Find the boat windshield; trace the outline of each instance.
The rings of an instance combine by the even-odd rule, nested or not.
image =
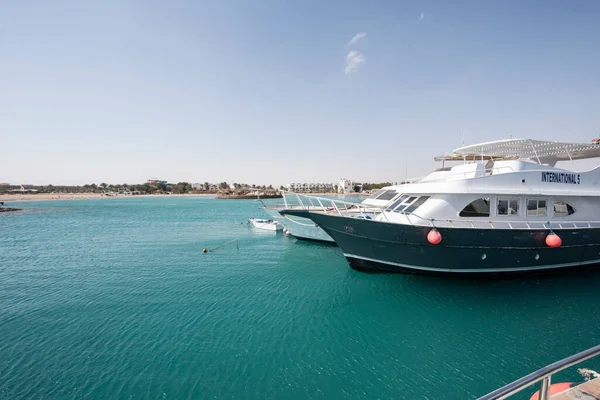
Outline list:
[[[375,199],[379,200],[383,200],[386,201],[391,200],[399,193],[395,190],[387,190],[382,193]]]
[[[398,193],[396,190],[389,190],[383,189],[378,191],[369,197],[368,199],[375,200],[379,200],[388,201],[393,199]]]
[[[413,212],[427,201],[431,196],[415,196],[403,195],[387,207],[386,211],[390,212],[392,211],[398,213],[409,214]]]
[[[384,192],[386,191],[383,189],[379,189],[381,190],[378,190],[369,196],[367,199],[374,199],[376,198]]]

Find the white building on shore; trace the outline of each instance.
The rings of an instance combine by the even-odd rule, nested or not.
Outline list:
[[[362,183],[354,182],[350,180],[343,178],[339,181],[338,186],[338,193],[350,193],[361,192],[362,190]]]
[[[208,183],[208,187],[206,187],[206,184],[200,183],[194,183],[193,182],[192,187],[194,190],[209,190],[213,191],[218,189],[218,184]]]
[[[303,193],[312,192],[334,192],[334,185],[331,183],[291,183],[287,185],[286,184],[287,190],[295,192],[305,192]]]

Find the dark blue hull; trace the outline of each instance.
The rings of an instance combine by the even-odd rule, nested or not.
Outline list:
[[[426,239],[431,227],[397,224],[311,212],[304,212],[303,216],[310,218],[330,235],[342,250],[351,267],[358,270],[437,275],[467,275],[472,276],[493,275],[536,274],[596,267],[600,266],[600,228],[554,230],[561,238],[564,244],[557,248],[549,248],[544,241],[550,230],[506,229],[439,228],[443,241],[437,245],[430,244]]]

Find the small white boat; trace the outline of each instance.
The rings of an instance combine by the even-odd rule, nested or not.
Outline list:
[[[261,219],[249,218],[249,222],[256,228],[265,230],[278,231],[283,229],[283,226],[276,221],[272,220]]]

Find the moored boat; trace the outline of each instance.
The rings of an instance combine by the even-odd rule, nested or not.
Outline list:
[[[272,218],[276,218],[286,229],[293,236],[299,239],[304,240],[335,243],[334,239],[309,218],[287,214],[281,211],[295,209],[307,209],[324,211],[328,208],[315,202],[311,205],[311,196],[301,195],[293,192],[281,191],[284,199],[284,204],[277,206],[268,206],[264,205],[263,210]],[[380,207],[384,206],[390,201],[400,196],[401,190],[396,186],[388,186],[377,191],[359,204],[369,207],[369,210],[364,209],[360,210],[350,208],[344,211],[350,215],[354,213],[368,213],[375,215],[381,211]]]
[[[459,148],[438,160],[463,160],[463,164],[437,171],[424,178],[402,185],[401,195],[388,203],[382,211],[370,219],[363,215],[349,215],[341,211],[347,205],[335,200],[319,199],[328,211],[304,209],[284,210],[283,214],[309,218],[330,235],[341,248],[351,267],[362,270],[441,275],[488,275],[547,272],[600,266],[600,219],[595,211],[600,207],[600,166],[584,173],[555,167],[558,161],[564,161],[600,157],[600,145],[584,143],[564,143],[523,139],[509,139]]]
[[[263,210],[272,218],[277,218],[289,234],[301,240],[326,242],[334,244],[334,240],[323,230],[316,225],[313,221],[308,218],[280,214],[280,210],[286,209],[283,207],[275,207],[263,207]]]
[[[276,221],[263,219],[249,218],[249,222],[256,228],[264,230],[277,231],[282,230],[283,226]]]

